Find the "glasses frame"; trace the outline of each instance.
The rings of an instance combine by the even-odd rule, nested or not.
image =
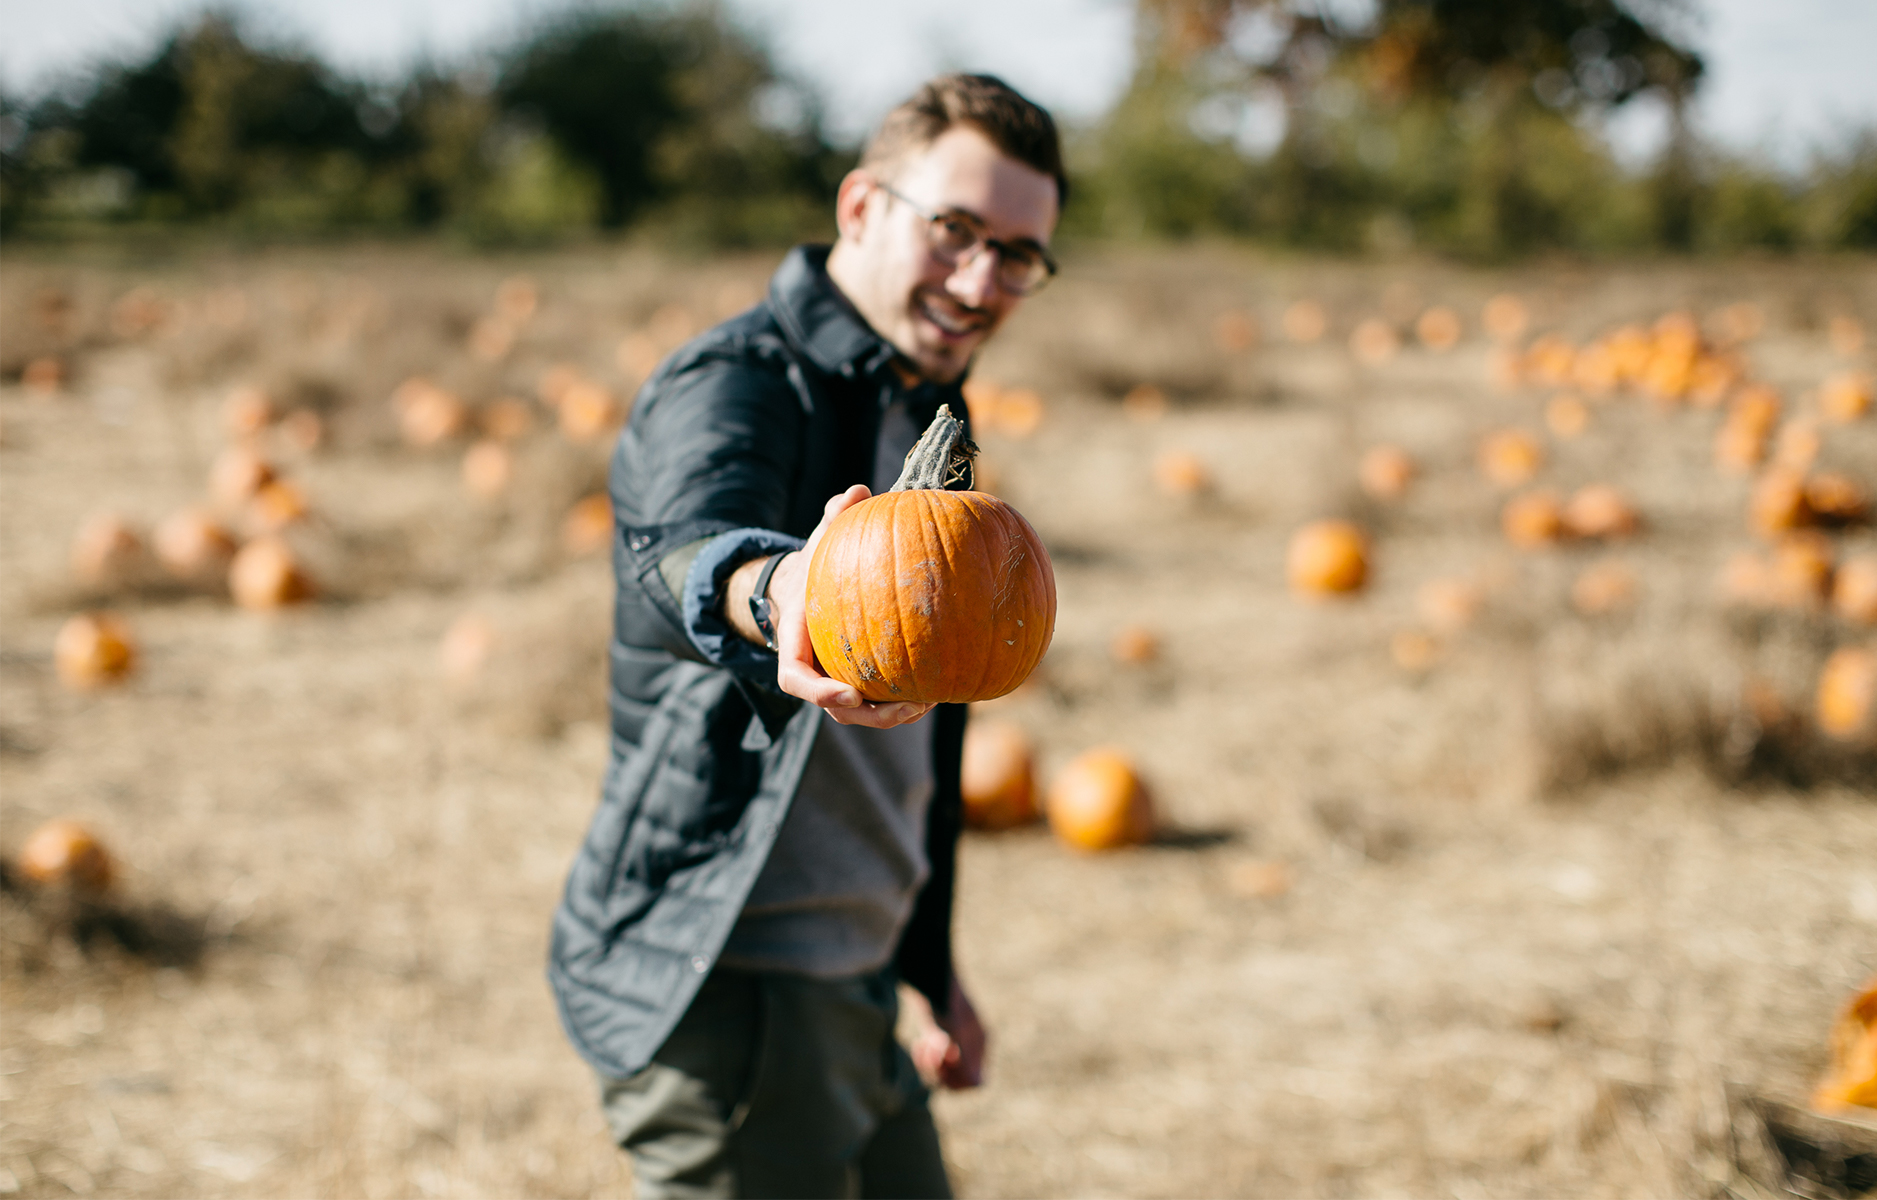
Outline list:
[[[1013,296],[1028,297],[1042,290],[1058,274],[1059,266],[1045,247],[1031,242],[1029,246],[1017,247],[1006,241],[988,236],[981,219],[974,214],[956,209],[939,212],[930,211],[884,181],[875,180],[875,184],[888,195],[900,201],[928,223],[928,232],[941,221],[963,220],[973,227],[978,240],[949,261],[954,265],[961,265],[972,260],[981,252],[987,249],[997,253],[999,268],[992,276],[1000,289]],[[1002,277],[1001,268],[1009,251],[1018,248],[1028,253],[1032,248],[1043,264],[1046,272],[1034,285],[1022,290],[1010,288]]]

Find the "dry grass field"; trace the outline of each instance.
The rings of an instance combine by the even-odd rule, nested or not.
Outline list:
[[[1121,746],[1152,783],[1165,831],[1153,844],[1095,857],[1062,849],[1043,827],[966,838],[958,920],[962,970],[995,1036],[988,1087],[936,1101],[963,1196],[1741,1196],[1870,1188],[1877,1176],[1793,1183],[1772,1140],[1824,1071],[1832,1016],[1877,966],[1877,744],[1820,733],[1812,698],[1827,655],[1877,634],[1821,606],[1756,604],[1744,593],[1751,479],[1713,465],[1723,407],[1651,401],[1631,387],[1560,412],[1550,401],[1579,385],[1511,377],[1480,316],[1490,295],[1519,295],[1530,320],[1516,346],[1553,333],[1573,344],[1681,309],[1783,398],[1784,454],[1818,433],[1814,468],[1877,490],[1877,417],[1808,425],[1827,380],[1877,362],[1877,263],[1855,260],[1463,269],[1427,263],[1335,264],[1206,248],[1074,255],[1061,282],[1017,317],[978,374],[1042,397],[1041,423],[991,422],[982,433],[986,482],[1030,517],[1053,553],[1062,605],[1054,646],[1032,683],[985,708],[1036,740],[1044,778],[1085,747]],[[594,801],[606,749],[602,672],[610,572],[564,524],[604,475],[606,397],[623,402],[656,352],[758,295],[774,258],[677,260],[612,248],[495,260],[408,247],[122,256],[13,249],[0,285],[0,847],[11,858],[40,821],[69,815],[93,827],[120,864],[115,898],[102,905],[28,886],[9,869],[0,917],[0,1194],[131,1196],[626,1196],[632,1185],[598,1118],[590,1076],[560,1036],[542,973],[549,913]],[[317,590],[312,602],[268,613],[236,608],[219,582],[170,578],[147,555],[157,521],[203,504],[242,537],[273,521]],[[1633,537],[1514,549],[1499,528],[1508,494],[1616,484],[1642,517]],[[1358,597],[1310,603],[1285,586],[1286,543],[1297,526],[1324,515],[1357,519],[1373,538],[1371,584]],[[70,616],[113,611],[138,643],[136,670],[119,685],[77,691],[61,683],[52,648]],[[294,489],[268,510],[210,492],[217,456],[245,437]],[[1501,489],[1474,462],[1482,434],[1525,428],[1543,452],[1530,483]],[[1383,503],[1358,487],[1358,461],[1380,442],[1405,448],[1419,469],[1404,497]],[[90,519],[116,513],[136,539],[75,575],[73,541]],[[464,451],[488,431],[507,435],[507,486],[465,489]],[[1431,304],[1461,316],[1459,345],[1436,353],[1413,334]],[[1590,615],[1570,599],[1585,568],[1610,561],[1618,588]],[[1868,525],[1823,534],[1838,564],[1877,552]],[[1159,640],[1149,662],[1117,662],[1110,644],[1131,625]],[[271,421],[229,399],[244,386],[268,396]],[[1323,336],[1302,333],[1299,299],[1322,305]],[[1876,1120],[1830,1127],[1877,1150]]]

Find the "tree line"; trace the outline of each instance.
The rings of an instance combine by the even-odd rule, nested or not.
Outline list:
[[[1137,0],[1137,67],[1127,91],[1102,119],[1067,131],[1077,194],[1064,218],[1067,236],[1116,239],[1225,235],[1342,252],[1420,247],[1485,259],[1532,252],[1721,251],[1877,247],[1877,131],[1851,131],[1797,174],[1701,143],[1684,118],[1705,66],[1685,44],[1691,0]],[[179,28],[141,61],[100,63],[37,97],[0,95],[0,223],[13,237],[180,223],[275,233],[434,230],[480,242],[522,241],[630,229],[712,245],[771,244],[828,233],[833,191],[855,152],[830,140],[815,93],[779,70],[767,48],[712,0],[575,9],[466,64],[420,64],[392,84],[349,78],[303,50],[255,38],[229,15],[207,15]],[[1600,121],[1636,102],[1656,105],[1669,126],[1665,148],[1647,169],[1622,168],[1597,133]]]

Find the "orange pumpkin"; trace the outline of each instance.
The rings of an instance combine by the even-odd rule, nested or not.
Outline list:
[[[1832,594],[1832,607],[1839,616],[1851,622],[1867,625],[1877,625],[1877,556],[1866,555],[1845,560],[1836,571]]]
[[[1565,532],[1574,537],[1589,539],[1623,538],[1634,534],[1640,526],[1640,517],[1625,495],[1619,489],[1607,484],[1588,484],[1574,493],[1564,507],[1562,517]]]
[[[1773,537],[1810,523],[1812,514],[1807,501],[1804,477],[1797,472],[1775,468],[1764,472],[1754,484],[1749,497],[1749,519],[1751,528],[1762,536]]]
[[[960,781],[966,824],[976,828],[1001,830],[1025,824],[1037,818],[1033,757],[1029,739],[1018,727],[993,720],[975,719],[968,724],[963,749]]]
[[[1491,432],[1480,441],[1478,455],[1480,468],[1492,482],[1501,487],[1514,487],[1531,479],[1544,463],[1544,450],[1535,437],[1523,430],[1510,429]]]
[[[137,654],[131,634],[121,620],[108,613],[74,615],[62,626],[55,639],[54,658],[58,675],[67,686],[77,690],[90,690],[122,682],[135,669]]]
[[[1791,470],[1806,471],[1812,466],[1820,451],[1822,441],[1816,422],[1803,419],[1788,420],[1780,427],[1775,441],[1772,459],[1774,465]]]
[[[1837,422],[1852,422],[1871,411],[1873,399],[1872,381],[1869,375],[1858,373],[1848,373],[1832,377],[1825,382],[1820,391],[1820,408],[1826,417]]]
[[[108,585],[122,582],[136,571],[143,558],[142,541],[124,520],[116,514],[104,513],[87,520],[75,538],[72,550],[73,573],[82,581],[93,585]]]
[[[1166,494],[1177,497],[1193,497],[1208,491],[1213,485],[1212,474],[1204,459],[1190,451],[1167,451],[1156,458],[1153,468],[1156,485]]]
[[[615,427],[623,417],[619,406],[610,392],[596,383],[582,380],[564,390],[559,399],[559,424],[562,434],[571,441],[579,443],[590,442],[600,439]]]
[[[1366,534],[1353,521],[1326,519],[1308,523],[1292,535],[1287,556],[1287,576],[1293,590],[1302,595],[1316,597],[1353,593],[1365,586],[1369,572],[1369,546]]]
[[[277,476],[274,468],[264,457],[249,447],[236,445],[225,449],[212,465],[209,483],[212,495],[226,505],[233,507],[245,504]]]
[[[1124,627],[1116,633],[1111,643],[1111,655],[1117,662],[1130,665],[1141,665],[1152,661],[1160,655],[1160,639],[1151,629],[1140,625],[1130,625]]]
[[[311,582],[284,541],[272,535],[256,538],[244,545],[234,558],[229,568],[229,589],[236,603],[245,608],[262,611],[298,603],[311,598],[313,591]]]
[[[224,426],[229,435],[237,439],[246,439],[256,437],[263,433],[274,418],[274,406],[266,392],[252,385],[236,387],[225,400],[222,413]]]
[[[610,547],[614,533],[614,520],[609,496],[604,493],[596,493],[579,500],[569,511],[562,523],[562,544],[567,553],[577,556],[585,556],[599,553]]]
[[[1416,471],[1414,460],[1405,450],[1393,445],[1378,445],[1366,451],[1359,463],[1358,475],[1361,486],[1365,493],[1377,500],[1392,501],[1404,495],[1413,481]]]
[[[1123,412],[1131,419],[1145,423],[1157,420],[1164,416],[1168,407],[1168,398],[1162,389],[1150,383],[1135,384],[1122,398]]]
[[[809,565],[806,616],[811,640],[822,669],[872,701],[961,702],[990,699],[1011,692],[1030,674],[1049,646],[1056,617],[1056,588],[1050,559],[1034,529],[1006,502],[981,492],[946,490],[946,483],[968,480],[973,447],[947,406],[942,406],[891,490],[848,508],[828,525]]]
[[[197,509],[187,509],[171,515],[156,526],[153,536],[154,550],[163,567],[179,579],[198,580],[219,574],[236,552],[237,544],[227,530],[206,513]]]
[[[462,464],[462,475],[465,486],[474,494],[487,498],[498,496],[507,489],[513,477],[513,457],[509,450],[501,441],[490,438],[476,442],[466,451]]]
[[[263,487],[256,493],[249,507],[249,518],[253,527],[265,532],[276,532],[306,518],[311,510],[310,502],[303,488],[289,481],[276,479]]]
[[[1833,549],[1829,540],[1815,531],[1797,531],[1781,536],[1763,581],[1761,602],[1772,606],[1805,611],[1813,610],[1824,601],[1829,593],[1832,575]]]
[[[1714,444],[1714,457],[1716,466],[1726,473],[1736,475],[1748,474],[1765,458],[1767,435],[1765,431],[1748,422],[1729,419],[1716,432]]]
[[[1848,476],[1833,472],[1823,472],[1806,479],[1804,486],[1804,494],[1807,510],[1821,523],[1839,525],[1861,522],[1869,513],[1869,503],[1864,489]]]
[[[1425,347],[1438,353],[1443,353],[1454,348],[1462,338],[1462,328],[1459,316],[1453,309],[1443,306],[1434,306],[1422,313],[1416,323],[1416,335]]]
[[[1542,490],[1518,495],[1508,501],[1501,511],[1501,528],[1508,540],[1521,549],[1538,549],[1556,542],[1564,532],[1563,508],[1555,493]]]
[[[49,397],[57,394],[65,381],[66,371],[62,361],[53,357],[41,357],[29,361],[22,372],[21,383],[26,390],[40,397]]]
[[[1523,301],[1514,294],[1503,293],[1494,296],[1487,301],[1482,310],[1482,325],[1490,337],[1504,343],[1515,340],[1524,333],[1529,324],[1529,312]]]
[[[1242,310],[1229,310],[1218,317],[1214,325],[1214,340],[1220,349],[1229,354],[1237,354],[1253,349],[1259,338],[1259,329],[1255,318],[1249,313]]]
[[[282,438],[290,448],[304,454],[309,454],[319,449],[325,440],[325,423],[318,413],[305,408],[300,408],[287,413],[281,420],[278,427]]]
[[[1582,400],[1571,394],[1560,394],[1547,403],[1545,414],[1546,425],[1553,435],[1562,439],[1574,439],[1585,432],[1590,422],[1590,410]]]
[[[452,683],[467,684],[479,675],[493,650],[497,639],[495,628],[487,618],[475,613],[467,613],[457,619],[445,633],[439,644],[439,660],[444,674]]]
[[[1877,978],[1873,980],[1845,1006],[1834,1025],[1830,1036],[1831,1062],[1828,1074],[1815,1095],[1815,1104],[1823,1111],[1836,1112],[1852,1106],[1877,1109]]]
[[[1151,796],[1130,760],[1116,749],[1098,748],[1081,754],[1062,769],[1050,786],[1046,809],[1051,829],[1060,840],[1081,851],[1102,851],[1145,842],[1153,836],[1155,820]]]
[[[22,875],[42,886],[68,886],[76,890],[97,893],[108,890],[116,876],[112,859],[96,836],[82,823],[62,818],[46,822],[34,830],[22,846],[18,862]]]
[[[529,432],[533,424],[533,414],[526,401],[510,397],[496,400],[483,410],[480,417],[481,427],[488,437],[502,441],[516,440]]]
[[[1377,318],[1369,318],[1360,322],[1352,332],[1349,343],[1350,352],[1358,361],[1368,365],[1377,365],[1392,358],[1399,350],[1400,340],[1394,328],[1386,322]]]
[[[1283,315],[1281,322],[1286,338],[1297,343],[1311,343],[1320,339],[1328,329],[1328,316],[1322,305],[1312,300],[1300,300],[1290,305]]]
[[[1847,646],[1837,650],[1828,658],[1821,673],[1817,696],[1817,712],[1819,723],[1826,733],[1836,738],[1850,740],[1868,731],[1872,724],[1873,708],[1877,701],[1877,650]]]

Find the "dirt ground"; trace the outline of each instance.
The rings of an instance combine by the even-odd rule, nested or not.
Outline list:
[[[1549,388],[1496,386],[1480,305],[1501,290],[1523,296],[1538,332],[1580,341],[1620,323],[1752,301],[1765,319],[1744,360],[1803,414],[1825,377],[1875,360],[1826,336],[1834,315],[1877,327],[1877,265],[1868,260],[1533,267],[1496,274],[1428,263],[1335,264],[1204,246],[1156,253],[1082,251],[986,355],[981,377],[1038,389],[1047,410],[1031,434],[983,433],[989,483],[1032,519],[1053,553],[1062,607],[1053,648],[1032,684],[983,708],[1036,739],[1044,777],[1087,746],[1122,746],[1152,782],[1166,832],[1154,845],[1097,857],[1067,852],[1042,827],[966,838],[957,922],[962,971],[995,1037],[988,1086],[935,1101],[962,1196],[1756,1196],[1741,1115],[1756,1101],[1802,1104],[1823,1070],[1832,1015],[1877,968],[1877,757],[1813,729],[1811,689],[1829,651],[1875,638],[1829,615],[1744,610],[1716,588],[1729,556],[1757,545],[1743,518],[1748,484],[1710,465],[1717,413],[1615,398],[1572,440],[1545,432]],[[0,1194],[134,1196],[629,1196],[632,1185],[597,1116],[592,1079],[559,1033],[543,974],[548,917],[594,801],[606,750],[601,672],[611,587],[606,563],[563,544],[563,514],[602,481],[606,444],[570,442],[535,397],[547,369],[569,364],[623,398],[644,355],[754,298],[775,258],[668,259],[614,247],[498,260],[421,247],[8,254],[0,301],[0,849],[11,856],[42,819],[72,815],[96,828],[123,868],[109,921],[16,886],[0,897]],[[312,508],[286,535],[320,588],[314,604],[261,615],[133,564],[101,584],[73,578],[70,545],[88,517],[115,511],[137,531],[204,497],[236,385],[321,416],[323,444],[262,443]],[[1497,528],[1502,495],[1473,465],[1477,438],[1503,425],[1532,429],[1547,449],[1538,484],[1617,483],[1636,500],[1644,531],[1618,547],[1512,551]],[[475,499],[461,483],[462,436],[419,450],[400,441],[392,392],[420,373],[479,408],[505,395],[533,405],[505,495]],[[1354,601],[1305,604],[1284,586],[1285,541],[1301,522],[1354,516],[1374,535],[1374,583]],[[51,647],[69,615],[102,607],[124,618],[140,644],[139,670],[121,687],[78,693],[59,684]],[[1402,329],[1434,302],[1463,315],[1461,345],[1362,362],[1348,340],[1365,317]],[[1484,600],[1472,623],[1420,644],[1428,661],[1401,666],[1398,635],[1423,628],[1423,585],[1464,578]],[[1361,450],[1387,440],[1411,451],[1422,473],[1405,500],[1381,506],[1355,486]],[[1580,569],[1609,557],[1634,572],[1634,606],[1585,618],[1566,599]],[[1825,430],[1819,463],[1877,490],[1877,418]],[[493,634],[487,659],[470,680],[447,678],[438,642],[467,613]],[[503,347],[478,323],[510,277],[531,278],[540,303]],[[1171,450],[1197,454],[1212,486],[1181,496],[1156,487],[1154,465]],[[1326,306],[1327,336],[1301,345],[1279,333],[1285,307],[1303,297]],[[1119,665],[1109,642],[1132,623],[1159,635],[1156,661]],[[1231,309],[1256,321],[1256,346],[1222,350],[1213,327]],[[66,367],[62,386],[36,389],[28,363],[52,355]],[[1839,555],[1877,549],[1868,527],[1831,535]],[[1163,415],[1120,399],[1143,381],[1169,398]]]

